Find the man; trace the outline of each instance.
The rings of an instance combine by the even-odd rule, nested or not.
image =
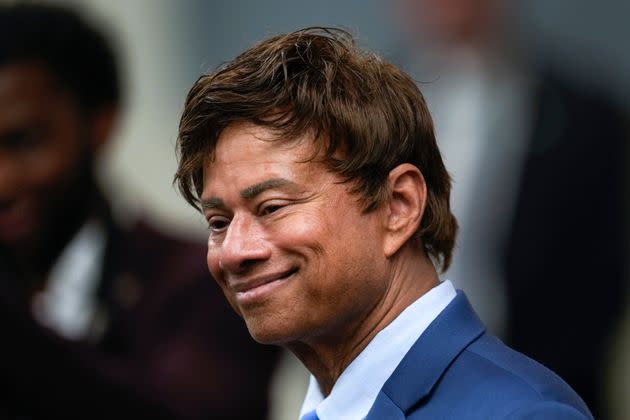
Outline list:
[[[267,408],[267,389],[276,351],[257,347],[212,282],[203,263],[204,246],[168,236],[142,222],[126,225],[118,223],[96,181],[95,166],[101,151],[109,140],[120,105],[121,90],[114,54],[104,37],[71,11],[51,6],[20,5],[0,7],[0,312],[0,330],[5,334],[0,355],[1,418],[108,418],[133,416],[153,418],[158,414],[173,418],[264,418]]]
[[[313,374],[301,414],[305,418],[336,419],[435,418],[474,419],[591,419],[588,408],[566,383],[541,365],[512,350],[487,333],[462,292],[456,292],[450,281],[439,282],[436,268],[448,269],[458,227],[449,207],[450,181],[435,141],[431,119],[423,99],[413,81],[395,67],[355,47],[350,35],[340,30],[312,28],[270,38],[248,50],[213,73],[199,78],[189,93],[181,120],[178,147],[180,157],[176,181],[188,202],[204,212],[209,228],[207,265],[234,309],[243,317],[252,337],[260,343],[281,345],[292,351]]]

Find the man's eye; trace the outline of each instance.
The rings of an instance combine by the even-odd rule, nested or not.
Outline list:
[[[229,219],[223,216],[214,216],[208,219],[208,224],[209,230],[210,230],[214,233],[219,233],[224,231],[228,227],[229,223]]]
[[[285,206],[281,204],[268,204],[270,205],[263,206],[260,211],[261,216],[262,215],[268,215],[275,212]]]

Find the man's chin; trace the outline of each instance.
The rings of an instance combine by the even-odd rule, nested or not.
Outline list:
[[[287,344],[296,340],[296,335],[286,328],[283,328],[279,326],[261,325],[247,321],[247,327],[250,334],[255,341],[261,344],[268,345],[275,345],[282,346]]]

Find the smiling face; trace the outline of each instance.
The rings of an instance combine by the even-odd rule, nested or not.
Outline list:
[[[202,206],[210,228],[207,259],[209,269],[233,307],[245,320],[251,334],[258,342],[278,344],[348,336],[365,321],[387,292],[386,258],[383,251],[383,221],[381,209],[364,214],[358,196],[349,192],[350,184],[341,182],[339,176],[327,170],[322,162],[304,160],[312,153],[310,140],[304,139],[289,143],[269,141],[271,135],[264,128],[244,123],[237,123],[227,127],[219,137],[213,160],[205,166],[202,198]]]
[[[89,152],[85,136],[86,128],[78,107],[69,94],[57,87],[43,65],[26,63],[7,66],[0,69],[0,245],[19,253],[21,249],[27,249],[54,241],[56,228],[76,212],[69,212],[68,207],[78,207],[77,201],[85,196],[77,193],[77,185],[81,185],[87,169]]]

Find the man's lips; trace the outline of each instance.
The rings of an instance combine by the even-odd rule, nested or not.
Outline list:
[[[228,281],[228,285],[234,293],[239,306],[245,307],[263,302],[269,296],[274,293],[277,288],[281,286],[299,270],[296,267],[285,271],[256,276],[251,278]]]
[[[247,292],[269,283],[280,280],[286,279],[299,270],[296,268],[292,268],[285,271],[256,276],[256,277],[248,279],[228,280],[228,285],[234,292],[239,293]]]

